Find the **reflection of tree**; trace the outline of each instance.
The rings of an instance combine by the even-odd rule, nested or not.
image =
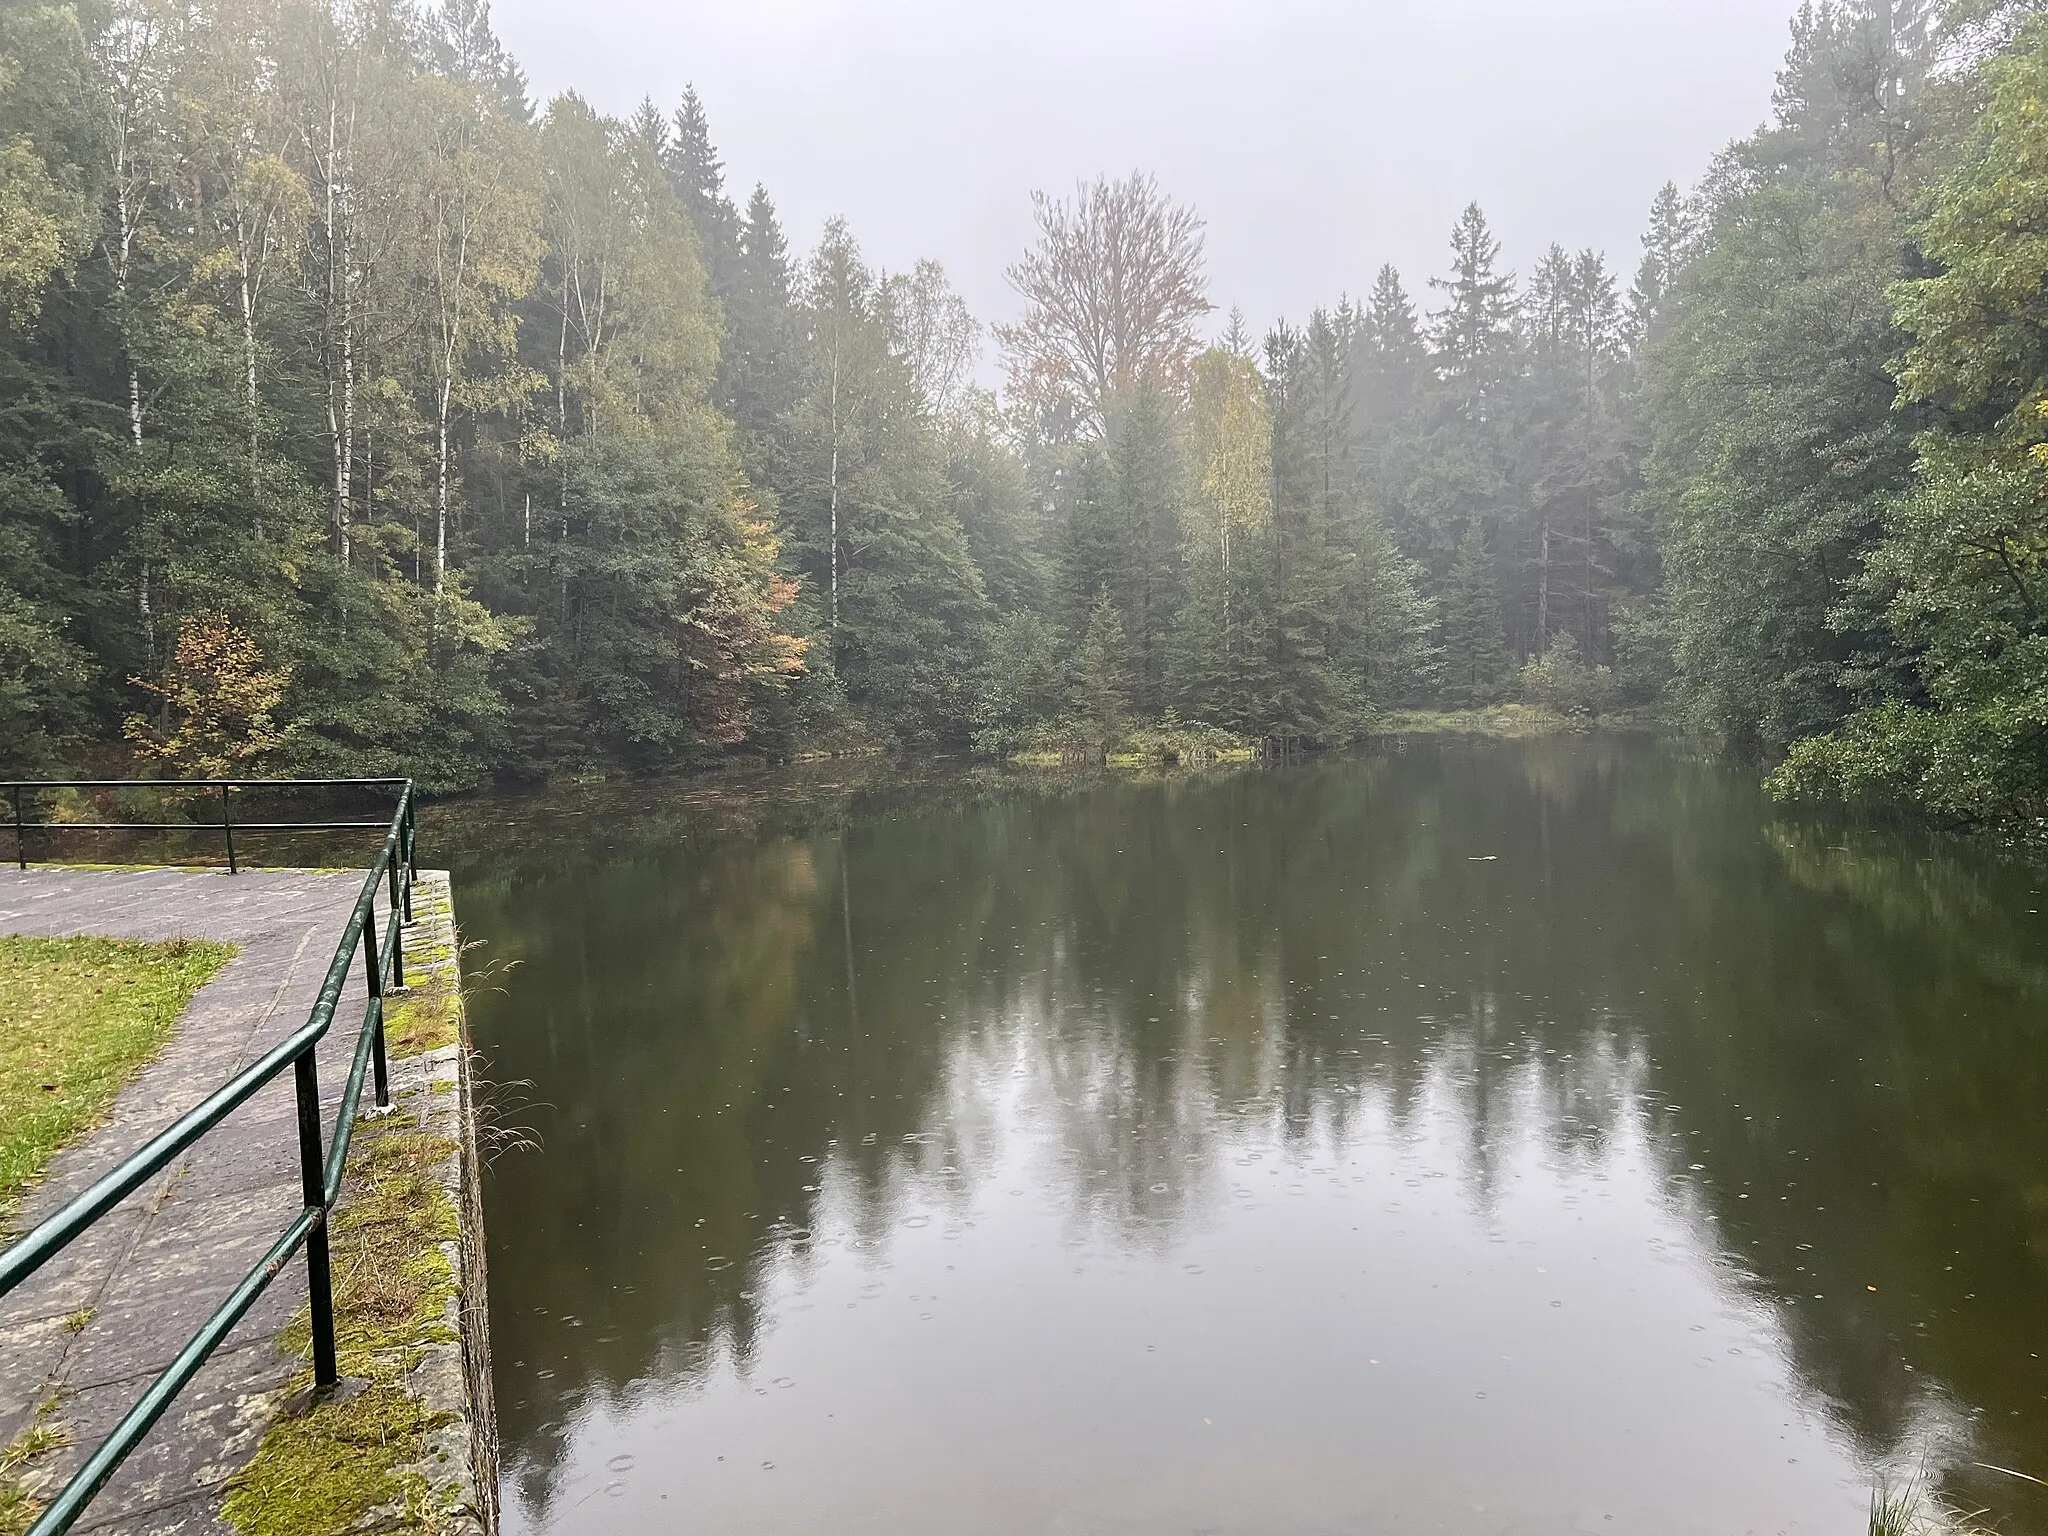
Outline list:
[[[693,788],[694,808],[600,798],[558,807],[546,833],[477,859],[464,885],[466,926],[520,965],[511,997],[480,998],[476,1022],[498,1078],[533,1078],[545,1153],[499,1166],[489,1202],[507,1463],[544,1501],[566,1416],[586,1401],[750,1366],[768,1267],[803,1267],[824,1190],[880,1255],[910,1192],[964,1213],[993,1167],[1031,1137],[1082,1238],[1155,1252],[1222,1199],[1239,1143],[1280,1136],[1306,1161],[1360,1136],[1454,1123],[1466,1199],[1486,1220],[1511,1157],[1534,1144],[1550,1166],[1584,1172],[1638,1143],[1740,1287],[1776,1308],[1803,1378],[1872,1457],[1909,1436],[1937,1388],[1980,1410],[1983,1459],[2028,1467],[2047,1420],[2031,1350],[2048,1292],[2048,1150],[2035,1116],[2045,1055],[2027,1029],[2048,987],[2003,873],[1956,853],[1766,823],[1752,783],[1644,744],[1541,741],[1163,783],[1074,785],[967,773],[890,785],[860,771],[818,770],[806,794]],[[603,825],[586,847],[564,829]]]
[[[2000,868],[1933,839],[1774,825],[1736,864],[1722,852],[1717,902],[1701,905],[1668,977],[1658,1055],[1714,1179],[1716,1217],[1728,1245],[1749,1255],[1814,1386],[1874,1456],[1907,1440],[1933,1392],[1945,1392],[1976,1419],[1978,1459],[2038,1471],[2044,1424],[2043,1301],[2048,1298],[2048,1140],[2038,1111],[2048,1084],[2042,1005],[2048,985],[2037,942],[2014,917],[2026,913],[2026,872]],[[1962,1475],[1956,1496],[2041,1519],[2025,1485]]]

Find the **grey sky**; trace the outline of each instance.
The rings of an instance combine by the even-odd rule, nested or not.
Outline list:
[[[1460,207],[1477,197],[1523,273],[1550,242],[1604,249],[1625,278],[1633,275],[1644,213],[1662,181],[1694,182],[1717,148],[1765,119],[1793,0],[1047,0],[496,0],[495,21],[542,99],[572,87],[603,110],[624,113],[645,95],[668,107],[692,80],[703,96],[736,198],[765,181],[797,246],[809,245],[827,215],[844,214],[873,261],[895,270],[935,256],[983,319],[1007,318],[1016,305],[1000,274],[1031,237],[1030,190],[1068,190],[1078,178],[1144,168],[1207,219],[1212,300],[1242,306],[1256,327],[1366,288],[1381,261],[1395,261],[1418,297],[1442,266],[1447,233]]]

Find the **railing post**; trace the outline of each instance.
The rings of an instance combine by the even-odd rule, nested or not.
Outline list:
[[[25,872],[27,868],[25,853],[25,831],[20,787],[16,785],[11,788],[11,794],[14,817],[14,827],[17,846],[17,858],[19,869]]]
[[[339,1381],[327,1211],[324,1183],[324,1162],[317,1071],[314,1050],[310,1044],[295,1063],[303,1196],[307,1208],[322,1212],[307,1238],[306,1246],[312,1340],[316,1388],[333,1388]]]
[[[390,1108],[382,1001],[385,995],[380,948],[377,941],[374,900],[372,896],[366,913],[364,935],[366,970],[369,991],[376,1009],[377,1019],[372,1053],[376,1104],[380,1110]]]
[[[391,1107],[388,1079],[388,1068],[383,1011],[380,1007],[375,1030],[375,1037],[372,1054],[375,1102],[379,1111],[388,1111]]]
[[[221,797],[223,816],[223,826],[226,836],[228,858],[231,875],[238,873],[230,795],[230,786],[224,782],[221,787]]]
[[[363,938],[366,979],[369,994],[374,998],[381,998],[384,992],[380,953],[377,941],[374,898],[367,905]]]
[[[393,941],[393,951],[391,985],[393,989],[403,991],[406,987],[403,951],[404,938],[403,933],[404,926],[398,904],[394,902],[391,914],[391,922],[399,930]]]
[[[402,927],[409,918],[408,905],[402,886],[401,866],[404,862],[404,837],[402,827],[399,836],[394,840],[389,867],[389,878],[391,921],[402,929],[394,944],[392,986],[402,991],[406,985],[404,968]]]
[[[401,840],[404,848],[405,870],[404,920],[408,923],[413,922],[412,889],[416,876],[416,809],[410,786],[407,791]]]

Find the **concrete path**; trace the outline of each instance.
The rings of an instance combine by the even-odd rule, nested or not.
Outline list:
[[[43,1493],[61,1486],[301,1209],[293,1077],[289,1070],[196,1145],[168,1176],[140,1190],[0,1304],[0,1446],[10,1442],[45,1404],[72,1444],[40,1465],[55,1471]],[[181,936],[234,943],[240,952],[194,999],[170,1044],[119,1098],[106,1125],[61,1155],[19,1213],[23,1231],[56,1210],[265,1050],[305,1022],[362,882],[363,874],[32,871],[0,873],[0,934],[166,939]],[[250,1458],[300,1361],[281,1352],[274,1341],[306,1297],[302,1259],[260,1299],[73,1529],[136,1536],[230,1536],[216,1512],[224,1482]],[[317,1052],[329,1134],[366,999],[359,957],[332,1031]],[[389,918],[380,900],[379,932]]]

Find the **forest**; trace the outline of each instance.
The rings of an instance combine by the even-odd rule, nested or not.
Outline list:
[[[1560,242],[1522,274],[1475,203],[1421,282],[1365,258],[1357,293],[1258,328],[1207,288],[1202,217],[1141,170],[1034,195],[1036,237],[1008,271],[1017,321],[985,328],[934,261],[879,271],[844,221],[792,250],[769,189],[729,187],[699,98],[611,119],[574,94],[537,104],[479,0],[0,0],[0,772],[413,774],[435,790],[856,750],[1096,752],[1135,739],[1339,748],[1400,710],[1471,710],[1517,700],[1570,719],[1630,711],[1760,763],[1785,796],[1880,796],[2015,834],[2048,826],[2048,6],[1992,0],[1813,0],[1796,14],[1769,124],[1724,150],[1692,191],[1666,186],[1626,267]]]

